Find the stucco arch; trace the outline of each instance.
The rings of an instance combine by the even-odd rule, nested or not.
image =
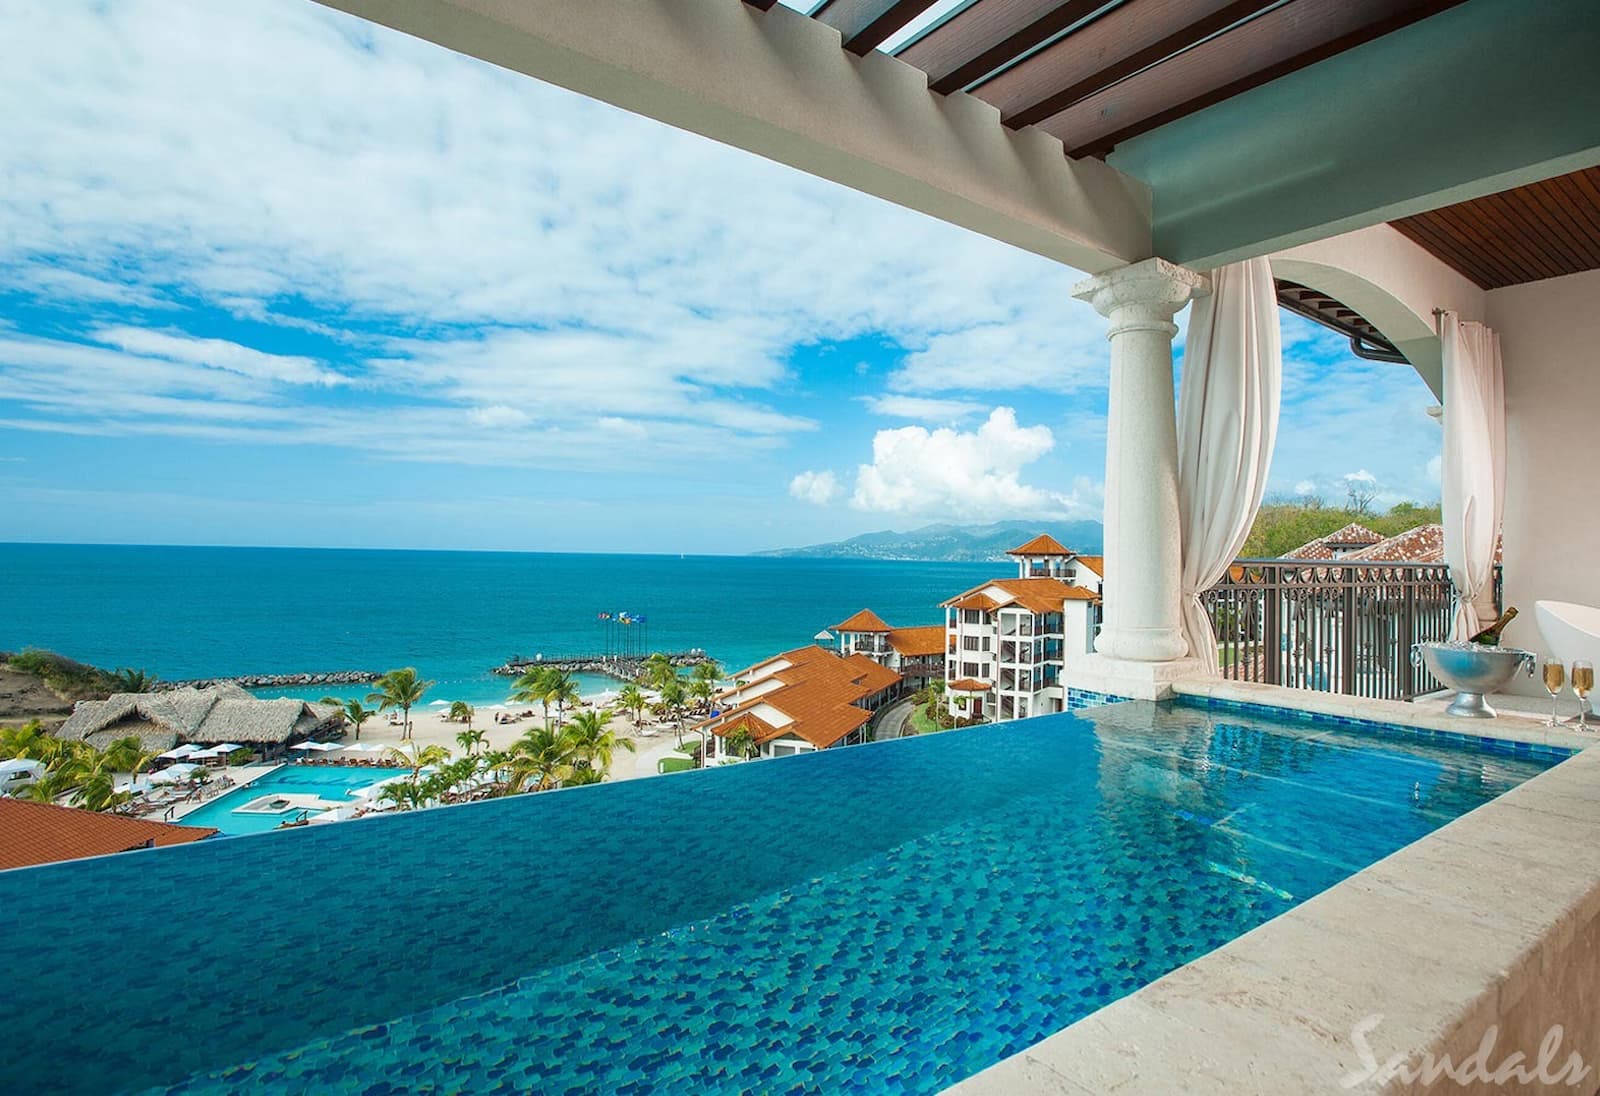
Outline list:
[[[1434,317],[1436,308],[1454,309],[1466,319],[1483,319],[1484,291],[1385,224],[1276,253],[1269,258],[1275,277],[1293,281],[1331,296],[1362,315],[1401,351],[1437,398],[1442,394],[1440,344]]]

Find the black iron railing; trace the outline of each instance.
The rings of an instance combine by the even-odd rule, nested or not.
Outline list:
[[[1442,687],[1425,668],[1413,667],[1409,655],[1414,642],[1447,638],[1452,619],[1453,593],[1446,566],[1439,564],[1321,562],[1278,560],[1240,560],[1222,581],[1200,596],[1217,634],[1222,675],[1226,678],[1376,698],[1409,700]]]

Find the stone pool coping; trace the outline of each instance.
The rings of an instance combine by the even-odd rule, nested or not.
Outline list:
[[[1491,745],[1503,743],[1548,747],[1563,752],[1577,752],[1600,745],[1600,733],[1581,734],[1563,727],[1551,728],[1525,714],[1507,711],[1492,720],[1445,716],[1443,701],[1410,702],[1372,699],[1205,677],[1176,680],[1171,687],[1177,697],[1219,705],[1273,709],[1275,715],[1310,719],[1327,718],[1358,729],[1363,725],[1397,727],[1435,732],[1447,741],[1482,740]]]
[[[1357,1025],[1382,1017],[1360,1036],[1378,1063],[1448,1053],[1459,1063],[1476,1051],[1492,1024],[1500,1027],[1489,1070],[1520,1050],[1532,1064],[1551,1024],[1566,1028],[1556,1067],[1574,1050],[1591,1069],[1600,1067],[1600,754],[1594,739],[1515,717],[1486,721],[1451,718],[1425,707],[1201,679],[1176,683],[1179,695],[1208,701],[1315,711],[1318,715],[1580,750],[1576,755],[1250,932],[946,1091],[961,1096],[1032,1093],[1084,1096],[1103,1093],[1164,1094],[1528,1091],[1514,1083],[1463,1087],[1444,1077],[1434,1087],[1373,1077],[1355,1036]],[[1560,1091],[1590,1091],[1600,1080],[1592,1071],[1585,1088]]]

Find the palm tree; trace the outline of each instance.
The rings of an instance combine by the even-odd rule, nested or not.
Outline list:
[[[376,681],[377,689],[366,697],[366,702],[378,702],[380,712],[391,708],[399,708],[403,714],[403,729],[402,740],[411,739],[411,725],[408,712],[419,702],[434,682],[420,682],[416,669],[410,667],[388,671]]]
[[[459,700],[451,703],[449,707],[447,719],[452,722],[463,722],[470,729],[475,713],[473,706],[464,701]]]
[[[0,729],[0,760],[19,758],[46,761],[59,750],[59,740],[45,733],[40,721],[34,720],[21,726]]]
[[[475,757],[479,749],[486,745],[487,739],[484,731],[471,729],[470,725],[466,730],[461,731],[454,737],[458,744],[465,752],[468,758]]]
[[[528,670],[517,679],[513,686],[512,698],[520,703],[540,703],[543,709],[544,724],[549,725],[549,706],[551,702],[551,675],[554,667],[537,666]]]
[[[720,683],[723,675],[721,665],[714,660],[709,659],[695,665],[691,675],[691,680],[697,683],[703,681],[707,682],[714,687]]]
[[[617,696],[617,702],[622,709],[630,713],[633,722],[637,725],[641,717],[642,711],[647,704],[642,690],[634,683],[628,683],[622,687]]]
[[[557,705],[557,719],[556,724],[559,728],[564,721],[564,715],[567,704],[576,704],[581,698],[579,686],[575,677],[570,671],[553,668],[548,681],[550,701]]]
[[[154,752],[145,750],[137,737],[131,735],[116,740],[106,747],[102,755],[105,762],[113,771],[120,772],[125,771],[130,774],[130,781],[136,781],[138,774],[155,756]]]
[[[533,791],[540,791],[557,786],[570,777],[575,769],[578,758],[574,741],[568,731],[548,727],[532,728],[511,746],[508,759],[511,776],[509,790],[516,792],[527,790],[531,784]]]
[[[111,676],[115,684],[115,691],[122,693],[149,693],[156,683],[156,677],[141,669],[118,668]]]
[[[95,766],[84,774],[82,781],[74,791],[70,800],[72,804],[94,811],[106,811],[131,798],[130,792],[116,792],[114,771],[108,763]]]
[[[450,752],[445,746],[434,744],[425,746],[413,741],[409,747],[390,746],[384,755],[411,770],[410,782],[414,785],[418,782],[422,768],[432,765],[442,765],[450,759]]]
[[[741,722],[724,736],[723,750],[729,755],[748,760],[758,756],[759,747],[747,723]]]
[[[659,651],[648,656],[643,665],[643,678],[646,684],[659,689],[664,686],[667,681],[676,677],[677,672],[669,656]]]
[[[696,675],[688,685],[688,694],[697,701],[697,705],[709,712],[711,703],[717,692],[715,681]]]
[[[683,681],[675,674],[660,687],[661,700],[677,722],[677,745],[682,746],[683,724],[683,712],[687,699],[687,694]]]
[[[355,729],[355,741],[359,742],[362,724],[378,713],[380,709],[366,709],[360,699],[353,698],[346,700],[330,696],[324,696],[319,703],[336,707],[342,710],[346,719]]]
[[[636,747],[631,739],[619,738],[609,728],[610,712],[583,711],[575,715],[567,729],[584,766],[595,769],[602,775],[609,771],[614,753],[619,748],[633,753]]]

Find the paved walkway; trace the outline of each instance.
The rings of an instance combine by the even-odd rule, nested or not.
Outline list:
[[[915,707],[915,698],[907,698],[897,702],[885,710],[877,724],[873,741],[884,741],[902,736],[904,727]]]

